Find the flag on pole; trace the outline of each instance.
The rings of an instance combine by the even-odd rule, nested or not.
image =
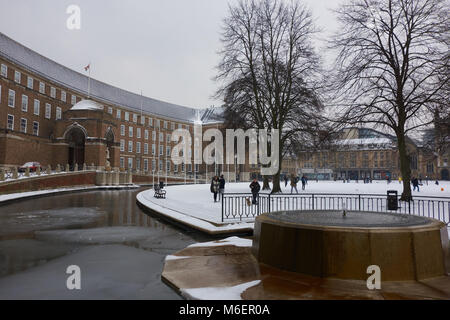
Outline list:
[[[84,66],[85,71],[91,70],[90,69],[90,62],[85,68]]]

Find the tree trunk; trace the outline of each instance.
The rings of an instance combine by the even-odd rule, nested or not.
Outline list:
[[[280,170],[278,170],[278,171],[273,177],[273,185],[271,194],[272,193],[278,193],[282,192],[280,184]]]
[[[263,185],[262,190],[271,190],[269,182],[269,176],[263,176]]]
[[[405,135],[402,133],[399,134],[397,134],[398,146],[399,155],[400,159],[400,168],[403,184],[403,190],[400,201],[412,201],[411,182],[411,176],[410,161],[407,153]]]

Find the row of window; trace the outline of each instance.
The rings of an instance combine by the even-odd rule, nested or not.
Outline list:
[[[14,75],[14,82],[21,84],[22,80],[22,75],[20,71],[15,70]],[[30,76],[27,76],[27,88],[34,90],[34,87],[35,79]],[[8,67],[4,64],[1,64],[0,72],[1,76],[7,78],[8,71]],[[46,93],[46,86],[44,82],[36,80],[39,84],[39,88],[38,89],[39,93],[44,94]],[[67,101],[67,93],[63,90],[61,90],[60,99],[62,101],[66,103]],[[52,98],[56,98],[56,88],[52,86],[50,88],[50,97]],[[76,104],[77,100],[77,96],[73,95],[71,97],[71,103],[72,105]]]
[[[15,130],[15,126],[14,115],[7,114],[7,129],[13,131]],[[25,133],[27,133],[28,129],[28,120],[25,118],[21,118],[20,121],[20,132]],[[38,136],[39,134],[39,122],[35,121],[33,121],[32,132],[33,135]]]
[[[16,93],[13,89],[9,89],[8,94],[8,100],[7,105],[12,108],[16,108]],[[29,96],[22,94],[21,101],[21,112],[28,112],[29,106]],[[40,107],[41,103],[38,99],[34,99],[33,104],[33,114],[39,116],[40,114]],[[50,103],[45,103],[45,118],[51,119],[52,107]],[[56,107],[55,113],[56,115],[56,120],[60,120],[62,117],[62,110],[60,107]],[[0,103],[2,98],[1,93],[1,85],[0,88]]]
[[[139,123],[143,126],[147,125],[151,127],[155,127],[159,129],[161,128],[161,121],[163,124],[163,129],[168,130],[169,128],[169,121],[163,121],[142,115],[141,114]],[[136,123],[137,125],[138,121],[138,115],[136,114],[132,114],[128,113],[130,112],[124,111],[124,118],[123,120],[128,121],[130,121],[130,115],[131,115],[132,122]],[[122,120],[122,109],[117,109],[116,114],[116,118],[120,120]],[[185,125],[183,128],[183,124],[178,124],[178,129],[189,129],[189,125]],[[175,129],[176,125],[174,122],[170,122],[170,128],[173,132]],[[108,107],[108,112],[109,114],[113,114],[113,109],[112,107]]]
[[[149,159],[143,159],[143,166],[141,169],[141,159],[127,158],[127,169],[131,169],[142,170],[146,172],[150,171],[149,164]],[[159,159],[158,163],[159,171],[162,172],[170,172],[172,167],[171,161],[166,161],[166,166],[164,169],[164,161]],[[185,164],[183,163],[179,166],[175,164],[173,166],[173,173],[179,173],[179,168],[181,172],[185,172]],[[153,172],[157,171],[156,160],[151,160],[151,171]],[[125,158],[120,156],[120,167],[125,169]],[[187,172],[192,173],[192,164],[187,164]],[[199,172],[199,164],[194,164],[195,172]]]
[[[141,139],[142,137],[142,132],[141,128],[136,128],[130,126],[129,128],[128,126],[128,137],[132,138],[134,135],[134,129],[136,129],[136,138]],[[125,137],[126,133],[126,129],[125,125],[121,125],[120,128],[120,135]],[[145,129],[144,132],[144,138],[145,140],[149,140],[149,130]],[[152,140],[156,142],[157,133],[156,131],[152,131]],[[164,141],[164,133],[160,132],[159,135],[159,140],[160,142]],[[167,143],[171,143],[171,134],[166,134],[166,139]]]
[[[144,147],[143,152],[145,155],[149,154],[149,144],[144,142],[143,147]],[[133,148],[134,144],[133,141],[128,141],[128,152],[131,153],[133,152]],[[121,152],[125,152],[125,140],[121,139],[120,142],[120,150]],[[139,154],[141,153],[141,144],[140,142],[136,142],[136,153]],[[162,156],[164,155],[164,147],[163,145],[159,145],[159,155]],[[171,156],[171,148],[170,146],[166,146],[166,156],[169,157]],[[156,155],[156,145],[152,143],[152,148],[151,153],[152,155]]]

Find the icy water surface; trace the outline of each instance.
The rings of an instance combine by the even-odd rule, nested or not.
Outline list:
[[[197,234],[179,230],[143,213],[136,204],[135,195],[142,190],[98,191],[60,195],[20,201],[0,207],[0,299],[171,299],[179,299],[175,292],[161,282],[160,278],[165,256],[180,250],[193,243],[208,240]],[[78,265],[81,270],[81,290],[68,290],[66,284],[67,279],[66,268],[71,265]]]

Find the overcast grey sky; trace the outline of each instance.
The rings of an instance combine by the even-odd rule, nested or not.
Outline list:
[[[91,76],[96,79],[132,92],[138,93],[142,90],[145,96],[190,107],[203,108],[214,104],[218,106],[222,103],[212,98],[217,86],[212,79],[216,73],[215,67],[219,59],[217,52],[220,48],[220,34],[222,19],[227,15],[228,0],[26,0],[0,0],[0,11],[2,15],[0,22],[0,31],[8,36],[43,55],[79,72],[84,72],[83,67],[91,62]],[[335,18],[329,8],[336,8],[338,0],[303,0],[312,11],[318,26],[326,32],[334,31],[337,27]],[[72,4],[78,5],[81,10],[81,30],[68,30],[65,23],[69,16],[66,12],[67,7]]]

